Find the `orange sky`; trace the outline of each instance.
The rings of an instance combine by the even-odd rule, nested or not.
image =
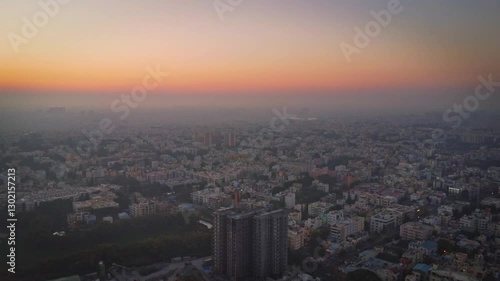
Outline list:
[[[353,43],[354,27],[362,27],[371,20],[370,9],[385,9],[386,1],[376,1],[368,5],[346,1],[334,1],[336,5],[322,1],[290,1],[286,6],[245,1],[221,20],[211,4],[192,1],[152,1],[145,3],[126,1],[111,1],[104,3],[98,1],[72,2],[60,7],[59,11],[28,43],[19,46],[19,52],[15,53],[8,40],[0,42],[0,92],[49,90],[71,92],[71,91],[108,92],[126,90],[141,83],[145,67],[159,65],[161,69],[171,74],[161,85],[160,91],[181,93],[270,91],[365,88],[470,85],[481,72],[499,73],[498,37],[491,38],[497,19],[498,4],[482,3],[481,21],[467,23],[466,16],[475,17],[465,2],[455,0],[456,8],[435,12],[447,5],[427,3],[404,3],[405,10],[393,18],[390,24],[348,63],[339,48],[341,42]],[[35,3],[3,1],[0,5],[0,17],[5,24],[0,27],[0,32],[21,34],[23,16],[29,18],[41,9]]]

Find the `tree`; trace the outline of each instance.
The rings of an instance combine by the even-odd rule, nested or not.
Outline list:
[[[348,197],[346,201],[346,204],[351,205],[353,205],[355,203],[356,199],[351,199],[351,195],[349,192]]]
[[[272,200],[271,203],[277,208],[284,208],[286,207],[285,202],[276,200]]]
[[[341,210],[343,209],[342,205],[335,205],[331,207],[330,207],[327,212]]]
[[[286,190],[290,187],[284,186],[276,186],[272,188],[272,193],[273,195]]]
[[[369,270],[363,269],[358,269],[348,273],[346,277],[346,281],[382,281],[375,273]]]
[[[296,194],[296,202],[299,204],[307,204],[312,203],[318,201],[327,194],[323,191],[315,189],[313,189],[309,187],[302,187]]]
[[[337,183],[337,179],[336,178],[326,174],[325,174],[317,177],[317,181],[318,179],[321,183],[328,184],[331,186],[335,185]]]
[[[315,241],[317,238],[321,238],[323,240],[327,240],[328,236],[330,233],[330,229],[326,227],[321,227],[317,229],[314,229],[311,233],[311,241]]]
[[[449,253],[453,251],[454,249],[454,245],[453,243],[446,239],[439,239],[437,242],[438,246],[437,249],[439,254]]]

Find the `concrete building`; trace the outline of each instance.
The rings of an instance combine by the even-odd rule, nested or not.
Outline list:
[[[297,250],[303,247],[304,245],[304,238],[303,231],[302,229],[298,227],[293,227],[295,228],[290,228],[288,231],[288,245],[290,250]]]
[[[336,238],[337,242],[342,242],[346,240],[347,236],[359,233],[364,230],[364,217],[351,217],[353,218],[348,218],[334,222],[331,226],[330,230],[332,235]]]
[[[401,211],[393,209],[385,209],[385,210],[375,215],[370,218],[370,231],[379,233],[388,228],[394,229],[400,225],[403,220],[403,214]]]
[[[259,213],[254,218],[253,257],[253,274],[256,279],[263,280],[270,276],[274,277],[278,277],[282,275],[286,269],[288,259],[287,244],[287,213],[283,210],[275,210],[275,211]]]
[[[326,212],[329,208],[333,206],[332,204],[324,202],[318,201],[319,202],[315,202],[308,205],[308,212],[309,216],[317,216]]]
[[[403,239],[412,240],[424,240],[429,239],[432,234],[433,230],[433,227],[428,225],[416,222],[407,222],[409,223],[402,224],[400,227],[400,235]]]
[[[233,201],[231,196],[226,194],[219,188],[208,188],[202,190],[191,193],[191,196],[193,204],[205,206],[211,209],[217,209],[221,207],[228,207]]]
[[[280,277],[284,272],[287,265],[287,250],[288,238],[287,213],[282,209],[271,211],[265,209],[250,211],[245,211],[233,208],[220,209],[214,213],[213,268],[214,273],[226,276],[232,280],[243,280],[247,279],[260,280],[264,280],[268,277]]]
[[[288,212],[288,219],[296,222],[297,223],[301,221],[302,219],[302,212],[294,209]]]
[[[389,207],[397,203],[397,199],[395,197],[391,196],[378,196],[375,201],[376,204],[383,207]]]
[[[129,205],[130,215],[133,217],[155,214],[156,212],[156,205],[155,203],[151,201],[146,201],[148,202],[143,202],[135,204]]]
[[[224,139],[224,146],[228,147],[232,147],[236,146],[236,136],[234,132],[225,132],[223,133]]]
[[[295,193],[291,192],[285,194],[284,201],[285,201],[285,205],[287,209],[293,209],[295,206]]]
[[[105,216],[107,217],[103,217],[102,220],[104,222],[113,223],[113,217],[111,216]]]
[[[459,272],[448,270],[438,270],[432,269],[429,276],[429,281],[477,281],[480,279],[475,278]]]
[[[335,236],[336,241],[339,242],[343,242],[349,234],[349,223],[345,221],[341,222],[338,222],[332,225],[331,228],[331,233],[334,238]]]
[[[332,225],[336,223],[336,222],[343,221],[344,219],[343,211],[339,210],[334,210],[336,211],[331,211],[327,213],[327,221],[329,225]]]
[[[90,215],[89,212],[73,212],[67,214],[67,222],[69,227],[74,227],[77,223],[78,222],[82,222],[86,220],[84,219]]]
[[[492,220],[492,216],[489,212],[479,211],[481,210],[477,210],[468,216],[466,215],[462,216],[459,221],[460,228],[465,231],[473,232],[477,230],[480,231],[486,231],[488,227],[488,225]]]

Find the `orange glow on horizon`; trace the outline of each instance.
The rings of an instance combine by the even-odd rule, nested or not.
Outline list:
[[[386,88],[406,86],[423,86],[427,85],[448,86],[468,84],[475,81],[476,77],[471,74],[463,73],[457,68],[452,72],[453,67],[446,71],[439,68],[430,68],[415,64],[404,64],[388,63],[382,68],[376,63],[344,65],[336,67],[326,65],[313,61],[309,64],[301,62],[286,62],[282,64],[277,64],[257,62],[252,63],[240,62],[238,64],[222,63],[216,68],[206,63],[201,63],[197,67],[193,65],[185,65],[178,63],[171,66],[167,64],[159,64],[161,70],[170,73],[157,90],[165,93],[174,92],[231,92],[317,90]],[[80,63],[76,68],[74,63],[37,61],[36,63],[16,63],[12,61],[0,67],[0,87],[15,90],[81,91],[98,92],[127,91],[139,84],[146,73],[143,66],[135,68],[139,63],[127,67],[112,64],[96,67],[95,63]]]

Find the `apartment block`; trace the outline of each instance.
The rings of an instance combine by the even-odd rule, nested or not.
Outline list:
[[[290,250],[297,250],[303,247],[304,245],[304,238],[303,231],[302,229],[298,227],[293,227],[295,228],[290,228],[288,231],[288,245]]]
[[[155,214],[156,212],[156,205],[155,203],[151,201],[146,201],[148,202],[143,202],[135,204],[129,205],[130,215],[133,217]]]
[[[353,217],[337,221],[332,224],[330,229],[332,234],[336,239],[339,242],[345,241],[348,236],[351,235],[356,234],[364,230],[364,217]]]
[[[402,224],[403,218],[403,212],[393,209],[385,209],[385,210],[375,215],[370,218],[370,231],[379,233],[383,231],[384,229],[389,228],[393,229],[397,227]]]
[[[285,271],[287,264],[288,230],[287,221],[287,213],[282,209],[272,211],[264,209],[249,211],[233,208],[220,209],[214,213],[214,234],[213,247],[214,273],[224,276],[232,280],[243,280],[247,279],[258,280],[264,280],[268,277],[280,277]]]
[[[424,240],[429,239],[432,234],[433,230],[433,227],[428,225],[416,222],[407,222],[409,223],[402,224],[400,227],[400,235],[403,239],[412,240]]]

